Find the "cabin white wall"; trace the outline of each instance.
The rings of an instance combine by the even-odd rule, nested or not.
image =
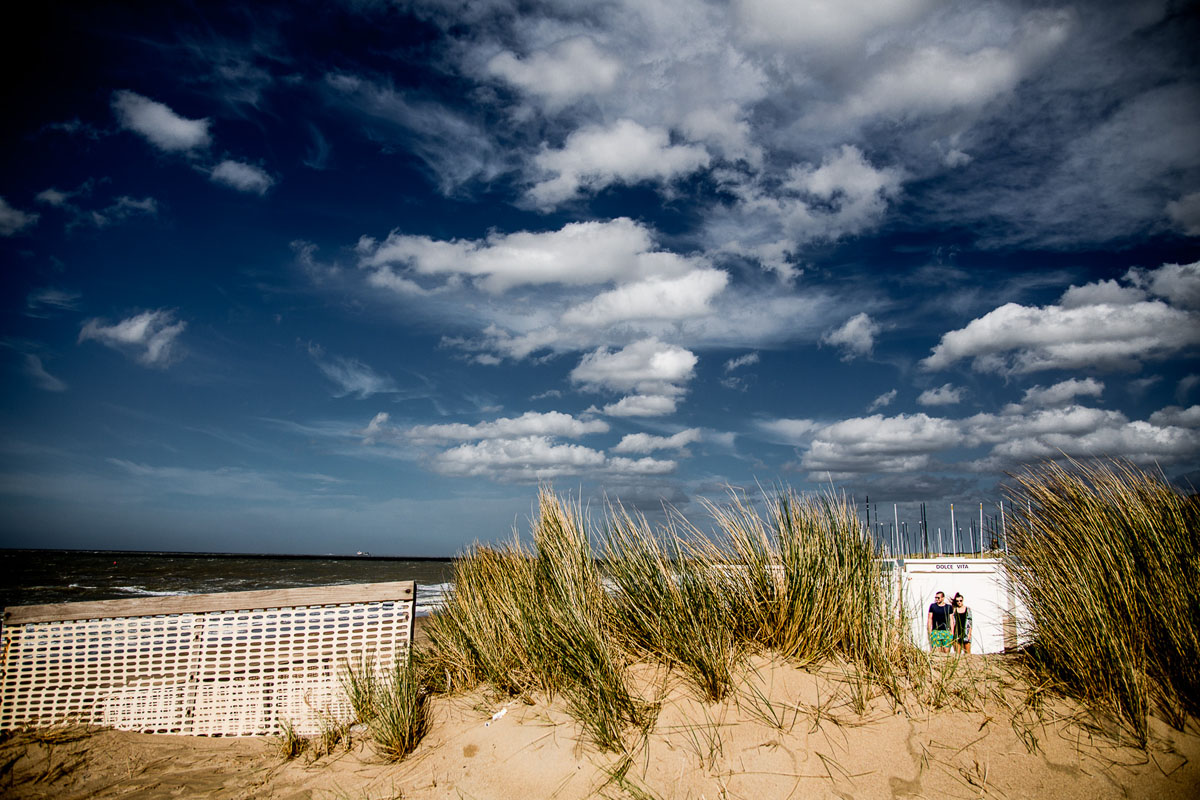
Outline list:
[[[928,609],[938,591],[942,591],[949,603],[957,592],[962,594],[973,615],[972,653],[995,653],[1003,651],[1006,645],[1006,623],[1010,646],[1017,641],[1015,620],[1023,615],[1019,602],[1008,590],[1005,567],[997,560],[941,558],[937,559],[911,559],[904,561],[899,575],[906,611],[911,621],[912,640],[923,650],[930,649],[926,627]]]

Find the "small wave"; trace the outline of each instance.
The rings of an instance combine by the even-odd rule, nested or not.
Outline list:
[[[453,590],[453,582],[431,584],[417,584],[416,601],[416,616],[421,617],[429,616],[434,612],[444,608],[446,596]]]
[[[193,592],[185,591],[154,591],[138,586],[115,586],[112,590],[139,596],[183,596],[193,594]]]

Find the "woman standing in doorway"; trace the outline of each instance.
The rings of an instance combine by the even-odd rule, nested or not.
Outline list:
[[[935,602],[929,606],[927,618],[927,629],[929,637],[931,651],[944,653],[949,652],[953,637],[951,626],[951,618],[952,608],[945,600],[944,593],[939,591],[935,596]]]
[[[966,606],[964,597],[959,592],[954,597],[952,621],[952,628],[955,651],[970,654],[973,622],[971,609]]]

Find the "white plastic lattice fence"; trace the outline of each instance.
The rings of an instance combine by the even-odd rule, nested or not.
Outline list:
[[[341,684],[346,666],[382,672],[409,655],[413,631],[416,586],[413,582],[386,583],[18,607],[5,609],[0,666],[0,729],[76,722],[150,733],[231,736],[280,734],[285,723],[301,734],[319,733],[323,725],[349,718],[352,712]]]

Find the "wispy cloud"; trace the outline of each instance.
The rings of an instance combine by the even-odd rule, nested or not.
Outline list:
[[[399,91],[390,85],[347,73],[329,73],[323,83],[332,102],[356,113],[373,139],[388,141],[400,141],[426,163],[443,193],[453,194],[472,181],[493,179],[511,166],[507,157],[493,140],[483,122],[465,112]]]
[[[37,213],[23,211],[10,205],[5,198],[0,197],[0,236],[12,236],[24,229],[35,225],[40,217]]]
[[[328,356],[320,346],[311,345],[308,352],[320,370],[337,388],[333,396],[340,397],[351,395],[364,399],[376,394],[394,393],[399,391],[393,379],[389,376],[381,374],[357,359],[338,356]]]
[[[164,368],[173,362],[177,353],[176,341],[187,327],[187,322],[176,320],[174,311],[164,309],[147,311],[112,324],[98,318],[89,319],[83,324],[78,339],[78,343],[93,340],[126,354],[144,366]]]
[[[24,354],[24,366],[26,374],[30,377],[38,388],[52,392],[63,392],[68,388],[65,382],[46,371],[39,356],[32,354]]]
[[[1031,387],[1025,391],[1021,405],[1028,407],[1052,407],[1066,405],[1074,402],[1077,397],[1089,397],[1096,398],[1100,397],[1104,389],[1104,383],[1091,377],[1083,379],[1070,379],[1045,387],[1038,385]]]
[[[876,397],[867,408],[868,413],[872,412],[890,405],[895,399],[898,393],[898,389],[893,389]]]
[[[760,357],[757,352],[753,352],[727,360],[724,365],[724,371],[728,373],[745,366],[748,366],[759,363]]]
[[[46,317],[57,312],[75,310],[82,295],[78,292],[64,290],[53,287],[45,287],[31,292],[26,299],[26,315],[36,317]]]

